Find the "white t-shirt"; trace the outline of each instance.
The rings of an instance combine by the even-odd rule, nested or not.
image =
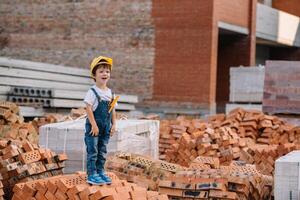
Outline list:
[[[98,105],[98,101],[96,96],[92,90],[90,89],[89,89],[84,99],[84,101],[85,103],[93,106],[93,111],[95,111]],[[100,96],[101,100],[110,101],[111,101],[112,97],[112,94],[111,89],[107,88],[106,90],[103,90],[99,88],[95,85],[91,87],[94,88],[98,95]]]

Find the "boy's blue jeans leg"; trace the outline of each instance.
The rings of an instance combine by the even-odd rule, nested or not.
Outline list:
[[[111,131],[107,128],[105,128],[105,130],[101,135],[99,138],[98,143],[98,151],[96,165],[98,175],[99,174],[104,172],[104,167],[106,160],[107,149],[107,145],[109,141],[110,135],[109,131]]]
[[[97,146],[98,144],[99,137],[97,136],[95,137],[90,134],[89,133],[91,129],[90,125],[86,125],[85,141],[87,153],[87,174],[89,175],[93,175],[97,173],[96,165],[98,150]]]
[[[103,132],[102,130],[101,132],[101,125],[97,124],[99,128],[100,131],[98,136],[92,136],[90,133],[91,129],[91,125],[90,124],[86,124],[85,142],[87,151],[87,174],[90,175],[98,174],[104,172],[104,165],[106,161],[107,147],[107,145],[109,141],[110,135],[109,130],[110,132],[110,126],[106,126],[106,127]]]

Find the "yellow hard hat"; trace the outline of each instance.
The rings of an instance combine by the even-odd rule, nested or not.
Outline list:
[[[99,57],[94,58],[90,65],[90,73],[92,77],[94,77],[93,72],[94,68],[100,64],[108,64],[109,66],[110,72],[112,69],[113,63],[113,59],[108,57],[103,56],[99,56]]]

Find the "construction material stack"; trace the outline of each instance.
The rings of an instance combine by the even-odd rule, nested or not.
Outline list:
[[[84,107],[83,98],[94,83],[90,76],[89,69],[84,69],[50,64],[23,60],[19,60],[0,57],[0,100],[8,100],[21,106],[21,114],[25,117],[29,117],[42,116],[49,112],[67,113],[72,108]],[[118,105],[116,109],[123,112],[129,112],[135,109],[135,105],[138,101],[137,96],[131,95],[119,95],[120,97]]]
[[[50,124],[40,127],[40,145],[46,148],[49,148],[58,153],[62,153],[64,152],[68,155],[68,159],[65,170],[66,173],[72,173],[75,171],[85,171],[86,161],[86,149],[84,141],[85,127],[86,119],[79,119],[77,120]],[[150,156],[156,159],[158,158],[159,128],[159,121],[155,120],[117,120],[116,125],[117,131],[110,139],[110,141],[107,147],[108,153],[113,153],[118,151],[122,151],[140,154]]]
[[[267,61],[266,66],[264,84],[263,107],[263,112],[268,113],[279,116],[283,118],[293,124],[300,125],[300,106],[299,79],[298,77],[300,72],[300,61]]]
[[[128,181],[135,183],[151,190],[158,190],[158,185],[159,181],[165,178],[178,171],[184,170],[185,168],[179,165],[155,159],[141,155],[137,154],[128,153],[124,153],[120,152],[113,155],[109,157],[106,163],[106,169],[114,173],[119,177]]]
[[[31,199],[35,199],[39,200],[44,199],[66,199],[89,200],[96,200],[100,199],[107,200],[122,200],[126,199],[131,200],[168,200],[167,196],[158,194],[158,192],[150,191],[146,191],[146,189],[125,181],[121,181],[117,176],[112,173],[108,173],[108,175],[112,180],[112,185],[96,186],[92,186],[86,183],[86,173],[79,173],[67,175],[63,175],[24,183],[17,184],[14,188],[14,195],[12,199],[14,200]]]
[[[296,200],[300,198],[299,193],[300,184],[299,183],[300,178],[299,173],[300,151],[294,151],[276,160],[275,165],[274,186],[274,196],[276,200],[285,200],[287,199]]]
[[[21,141],[26,140],[30,141],[32,143],[37,144],[38,142],[38,131],[36,126],[31,122],[25,123],[23,117],[19,115],[19,107],[15,104],[10,102],[0,101],[0,137],[3,138],[13,139],[17,139]]]
[[[151,190],[159,191],[162,194],[167,194],[170,199],[209,199],[213,198],[228,199],[253,199],[257,200],[264,199],[268,199],[271,195],[273,184],[273,180],[272,176],[268,176],[261,173],[255,166],[241,162],[232,161],[229,165],[225,166],[221,164],[218,158],[200,156],[193,160],[189,167],[182,167],[178,165],[133,154],[123,153],[117,153],[114,157],[110,157],[106,165],[107,169],[113,172],[119,177],[143,186]]]
[[[230,67],[230,75],[229,102],[226,106],[226,113],[228,113],[232,110],[236,108],[240,107],[244,109],[254,109],[262,111],[263,90],[264,88],[265,66],[249,66],[245,67]]]
[[[62,171],[64,167],[64,162],[68,157],[64,154],[57,154],[48,149],[41,148],[37,145],[29,143],[28,141],[21,142],[17,140],[12,140],[0,139],[0,160],[1,174],[3,179],[2,181],[4,186],[5,194],[8,198],[12,194],[11,190],[15,184],[21,182],[25,182],[38,179],[59,175],[63,173]]]

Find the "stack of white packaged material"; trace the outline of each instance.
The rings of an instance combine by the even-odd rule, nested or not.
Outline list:
[[[231,67],[230,70],[230,102],[234,102],[255,103],[262,102],[263,97],[264,81],[265,72],[265,68],[264,66],[261,66],[257,67]]]
[[[86,167],[86,149],[84,141],[85,119],[79,119],[81,120],[70,121],[45,125],[40,128],[39,132],[40,136],[39,143],[41,147],[48,148],[57,153],[66,153],[68,157],[64,171],[66,173],[72,173],[76,171],[85,171]],[[155,159],[158,159],[159,153],[159,121],[155,120],[117,120],[117,130],[114,136],[110,138],[108,146],[108,153],[118,152],[118,151],[134,153],[149,156]]]
[[[283,156],[276,160],[275,165],[274,190],[275,200],[296,200],[300,199],[299,193],[300,189],[300,155],[300,151],[293,151],[287,154],[288,155]]]

